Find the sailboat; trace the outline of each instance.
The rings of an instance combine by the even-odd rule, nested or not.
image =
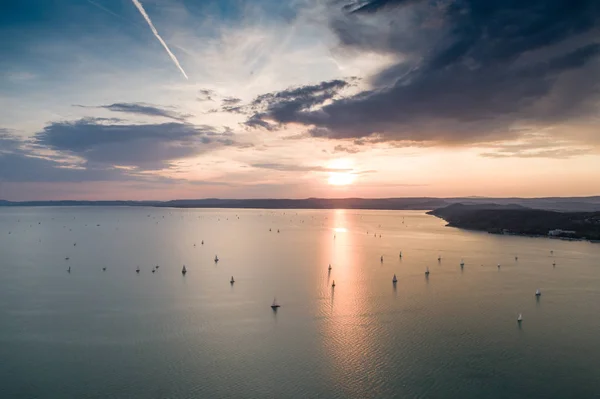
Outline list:
[[[331,287],[334,288],[336,284],[335,285],[335,280],[333,280]]]
[[[328,271],[331,271],[332,269],[331,263],[330,265],[329,263]]]
[[[231,285],[232,283],[232,286],[235,282],[234,278],[232,275],[230,282]]]
[[[67,271],[69,274],[71,271],[71,267],[69,267]]]
[[[430,273],[428,266],[426,269],[425,275],[428,276]]]
[[[522,319],[522,314],[519,314],[518,318],[517,319],[518,322],[520,323],[521,322],[523,318]]]
[[[216,264],[219,260],[218,256],[216,254],[215,256],[214,261]]]
[[[187,272],[187,270],[184,264],[181,272],[184,276]]]
[[[540,289],[537,289],[535,293],[535,294],[537,297],[541,296],[541,292]]]
[[[276,298],[274,298],[273,302],[271,306],[271,308],[274,310],[276,310],[281,306],[277,303]]]
[[[397,284],[397,278],[396,274],[394,274],[392,282],[395,284],[396,282]]]

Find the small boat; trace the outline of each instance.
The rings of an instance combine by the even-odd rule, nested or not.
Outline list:
[[[187,272],[187,270],[184,264],[181,272],[184,276]]]
[[[154,267],[152,270],[152,273],[155,273],[156,271],[156,270]]]
[[[441,259],[441,256],[438,256],[438,262],[441,261],[442,257]]]
[[[71,271],[71,267],[69,267],[67,271],[69,274]]]
[[[556,266],[556,262],[552,262],[554,263],[551,265]]]
[[[275,297],[271,306],[271,308],[274,310],[278,310],[276,309],[280,308],[280,306],[277,302]]]
[[[269,229],[270,233],[272,230],[270,227]]]
[[[523,314],[519,314],[518,318],[517,319],[517,320],[519,323],[522,322],[522,318],[523,320],[522,315]]]
[[[67,260],[71,259],[69,257],[65,257],[65,260],[69,261]]]
[[[381,262],[383,262],[383,254],[380,259]]]
[[[277,233],[280,233],[280,230],[278,228]]]
[[[402,258],[402,251],[400,251],[399,256],[399,258]]]
[[[397,277],[395,273],[392,280],[393,283],[397,283]]]
[[[232,286],[235,282],[234,278],[232,275],[230,282],[231,285],[232,283]]]
[[[464,260],[461,260],[460,266],[462,267],[460,268],[464,267],[465,263],[464,264]]]
[[[201,244],[202,245],[204,245],[204,241],[202,239]]]
[[[518,259],[518,256],[515,256],[515,261],[519,260]]]
[[[136,269],[136,273],[139,273],[140,272],[139,265]]]
[[[155,268],[158,269],[159,268],[159,264],[158,266],[157,264]]]
[[[535,293],[535,294],[537,297],[541,296],[541,292],[540,289],[537,289]]]
[[[218,256],[216,254],[215,256],[214,261],[216,264],[219,260]]]
[[[102,271],[106,271],[106,267],[104,267],[103,266]]]
[[[501,266],[500,264],[497,264],[497,265],[498,270]]]
[[[335,281],[334,279],[331,286],[333,288],[336,286]]]
[[[430,273],[428,266],[425,272],[425,274],[427,277]]]
[[[328,271],[331,271],[332,269],[331,263],[330,265],[329,263]]]
[[[76,246],[76,243],[74,243],[73,246]]]

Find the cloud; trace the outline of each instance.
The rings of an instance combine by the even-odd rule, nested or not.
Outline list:
[[[240,103],[241,103],[242,100],[240,98],[232,97],[227,97],[222,100],[223,105],[228,106],[236,105]]]
[[[519,141],[510,143],[501,143],[494,145],[488,145],[488,151],[481,153],[481,156],[491,158],[545,158],[564,159],[576,156],[590,154],[594,152],[592,146],[582,146],[571,140],[556,140],[548,135],[526,133]]]
[[[277,127],[269,121],[275,121],[280,124],[283,123],[293,122],[297,113],[310,110],[314,107],[321,105],[337,96],[340,91],[350,85],[348,81],[337,79],[336,80],[324,81],[318,84],[289,88],[283,91],[263,94],[258,96],[249,104],[245,106],[223,107],[224,111],[236,113],[249,113],[251,115],[245,123],[248,127],[261,127],[269,130],[273,130]]]
[[[197,93],[199,94],[198,101],[213,101],[213,98],[215,94],[215,92],[211,90],[207,89],[202,89]]]
[[[150,18],[146,12],[143,6],[139,0],[132,0],[133,3],[148,24],[154,35],[164,48],[168,54],[171,59],[180,71],[185,78],[188,79],[188,77],[186,73],[183,69],[175,55],[171,51],[154,26]]]
[[[280,171],[299,172],[351,172],[353,169],[341,168],[331,168],[319,166],[308,166],[288,164],[272,163],[257,163],[250,165],[255,168],[268,169]]]
[[[345,152],[350,154],[354,154],[360,152],[360,149],[359,149],[354,146],[348,146],[340,145],[336,145],[334,148],[334,152]]]
[[[233,139],[233,134],[229,131],[220,131],[210,126],[196,126],[185,123],[142,124],[144,125],[105,123],[96,119],[85,118],[76,121],[58,122],[51,123],[34,136],[34,144],[56,151],[81,158],[93,165],[128,166],[143,170],[155,170],[169,167],[172,161],[198,155],[225,146],[232,146],[237,144]]]
[[[376,136],[382,141],[408,141],[416,143],[465,144],[517,139],[520,133],[512,127],[526,121],[543,127],[567,122],[575,118],[591,118],[597,111],[600,98],[600,43],[598,39],[600,23],[600,3],[594,0],[584,0],[574,3],[568,0],[533,0],[520,2],[465,0],[431,1],[374,0],[366,3],[351,3],[341,12],[332,12],[329,24],[344,48],[394,55],[398,62],[367,79],[372,87],[355,95],[340,98],[310,90],[300,96],[290,96],[289,91],[268,94],[254,101],[263,106],[248,122],[257,126],[261,120],[272,125],[295,123],[312,127],[311,135],[331,139],[362,139]]]
[[[0,129],[0,182],[68,182],[130,180],[152,180],[152,177],[131,174],[127,171],[110,167],[93,167],[89,165],[77,166],[55,160],[35,153],[32,149],[27,147],[27,142],[19,139],[4,129]]]
[[[177,112],[158,107],[150,104],[142,103],[137,103],[114,103],[114,104],[98,106],[97,108],[107,109],[114,112],[119,112],[132,114],[136,114],[159,117],[163,117],[179,121],[183,121],[191,115],[177,113]],[[79,107],[85,107],[84,105]]]

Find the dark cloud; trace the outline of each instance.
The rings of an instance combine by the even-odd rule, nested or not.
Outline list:
[[[32,149],[27,147],[27,142],[19,139],[5,130],[0,129],[0,181],[7,182],[72,182],[95,181],[134,180],[147,180],[151,178],[133,174],[123,170],[110,167],[93,167],[89,165],[72,165],[44,156],[35,153]]]
[[[168,118],[179,121],[183,121],[191,115],[183,114],[164,108],[149,104],[137,102],[139,103],[116,103],[108,105],[103,105],[94,107],[78,105],[75,106],[86,108],[98,108],[107,109],[111,111],[124,113]],[[112,121],[120,121],[117,119],[112,119]]]
[[[350,81],[338,80],[324,81],[319,84],[290,88],[280,92],[269,93],[261,95],[256,98],[248,105],[228,108],[224,106],[224,111],[242,113],[246,113],[251,115],[245,123],[249,127],[260,127],[270,130],[274,130],[278,124],[284,123],[293,122],[297,113],[310,110],[314,107],[319,106],[336,97],[340,91],[350,85]],[[273,124],[271,121],[277,121]]]
[[[422,0],[372,0],[374,1],[363,2],[356,4],[349,4],[344,7],[347,11],[354,13],[370,13],[378,11],[386,7],[410,5],[412,3],[416,3]]]
[[[303,172],[351,172],[353,169],[337,168],[330,168],[319,166],[308,166],[288,164],[272,163],[256,163],[251,165],[252,167],[264,169],[268,169],[280,171]]]
[[[542,127],[579,118],[589,117],[598,111],[597,102],[600,97],[600,29],[600,2],[596,0],[529,0],[525,1],[489,0],[430,0],[424,1],[374,0],[366,3],[353,3],[343,14],[335,13],[330,22],[343,47],[388,54],[396,57],[400,61],[370,78],[372,89],[347,98],[325,97],[313,93],[288,99],[288,91],[265,95],[266,106],[253,116],[252,123],[256,125],[256,119],[275,124],[297,123],[312,126],[311,136],[336,139],[359,139],[377,136],[382,141],[399,141],[449,143],[472,143],[519,138],[519,132],[510,128],[524,121],[533,122]]]
[[[196,126],[184,123],[146,124],[142,125],[102,123],[94,119],[83,119],[75,121],[51,123],[34,136],[34,144],[67,154],[79,157],[94,165],[111,165],[128,166],[148,170],[167,168],[171,161],[197,155],[224,146],[236,145],[231,131],[222,132],[210,126]]]

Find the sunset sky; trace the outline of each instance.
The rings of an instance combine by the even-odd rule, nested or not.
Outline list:
[[[0,10],[0,199],[17,200],[59,199],[134,199],[304,197],[503,196],[579,196],[600,194],[600,1],[594,0],[250,0],[21,0],[1,3]]]

